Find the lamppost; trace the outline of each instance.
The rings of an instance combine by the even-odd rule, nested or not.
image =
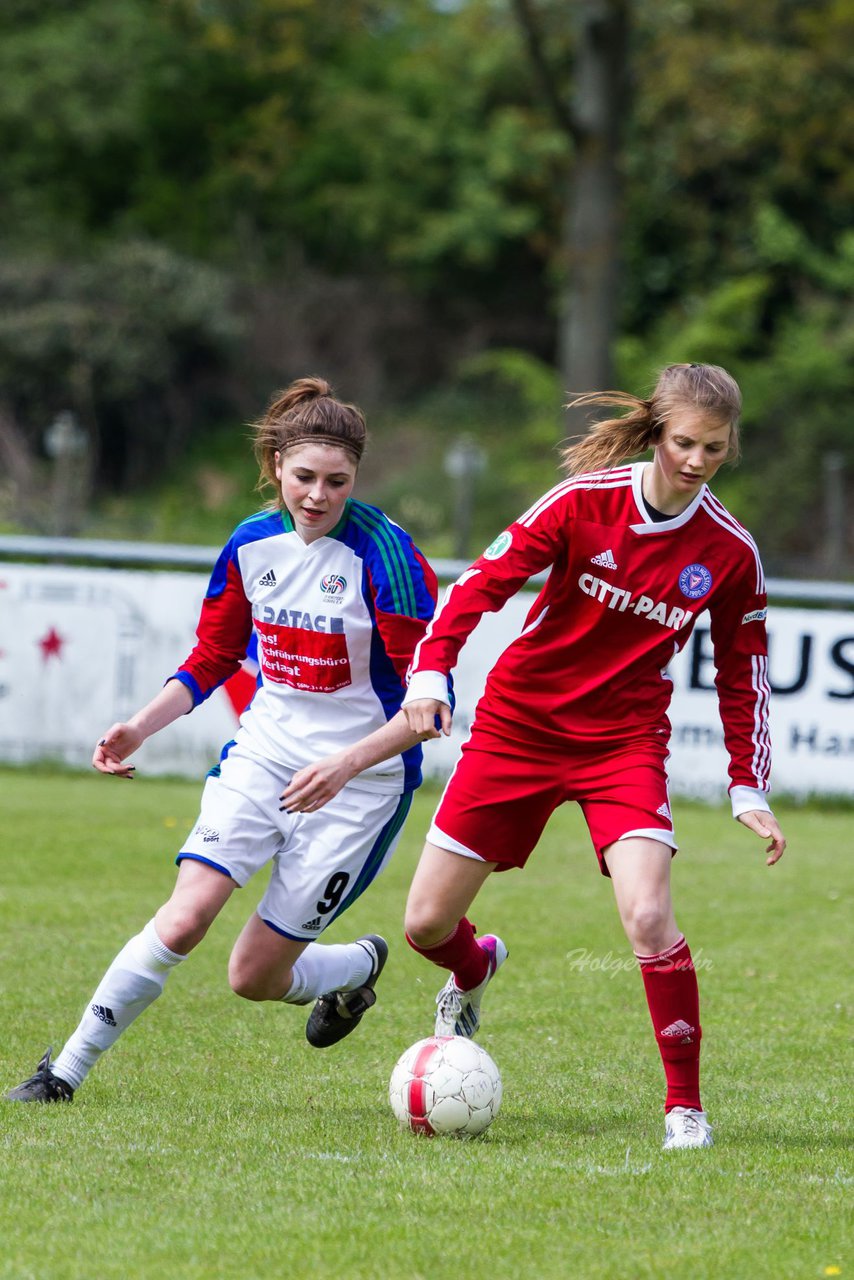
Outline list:
[[[455,556],[460,559],[467,559],[469,555],[470,538],[474,501],[475,479],[486,469],[486,453],[473,437],[466,435],[458,436],[444,456],[445,473],[454,481],[454,504]]]
[[[85,476],[89,442],[87,433],[80,427],[76,414],[70,410],[64,410],[59,412],[44,434],[45,449],[53,465],[53,474],[50,524],[55,535],[64,536],[74,531],[84,498]]]
[[[825,535],[824,557],[827,571],[832,574],[840,574],[844,570],[847,550],[846,543],[845,473],[845,457],[840,451],[832,451],[824,454],[822,460],[823,477],[824,481]]]

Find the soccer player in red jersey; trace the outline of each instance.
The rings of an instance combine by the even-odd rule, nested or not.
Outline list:
[[[670,888],[671,859],[676,847],[667,789],[669,661],[686,644],[699,612],[709,609],[720,710],[728,755],[733,816],[767,843],[767,865],[778,862],[786,843],[767,802],[770,763],[765,582],[754,540],[707,488],[723,462],[738,455],[739,386],[725,370],[710,364],[676,364],[663,369],[649,401],[621,393],[589,394],[572,403],[628,410],[601,422],[562,455],[568,478],[532,504],[450,588],[415,653],[403,710],[414,732],[425,732],[438,714],[445,734],[452,724],[447,680],[463,644],[485,611],[498,610],[533,574],[551,570],[520,635],[500,656],[489,676],[469,738],[439,804],[411,887],[406,912],[406,934],[415,950],[452,974],[437,998],[436,1034],[474,1035],[483,991],[508,952],[492,934],[476,939],[465,913],[489,874],[525,864],[555,807],[567,800],[579,801],[604,875],[612,880],[621,921],[638,960],[666,1078],[665,1149],[712,1145],[699,1091],[700,1023],[697,979],[688,945],[675,921]],[[652,461],[619,465],[651,448]]]

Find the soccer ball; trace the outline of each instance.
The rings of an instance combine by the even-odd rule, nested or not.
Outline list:
[[[463,1036],[425,1038],[411,1046],[399,1059],[391,1075],[389,1093],[391,1107],[401,1126],[428,1136],[445,1135],[467,1138],[483,1133],[498,1113],[502,1098],[502,1082],[498,1068],[487,1052],[478,1044]]]

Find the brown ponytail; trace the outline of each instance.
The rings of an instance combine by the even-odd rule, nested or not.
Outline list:
[[[364,451],[367,433],[364,415],[356,406],[341,402],[334,397],[331,386],[322,378],[306,377],[295,380],[285,390],[275,393],[263,418],[252,425],[253,446],[260,470],[258,485],[260,491],[272,485],[277,495],[277,506],[282,502],[276,471],[275,454],[306,443],[327,444],[345,449],[358,465]]]
[[[652,397],[648,401],[621,391],[590,393],[574,398],[566,408],[603,405],[624,408],[629,411],[622,416],[605,419],[594,424],[587,434],[561,449],[562,467],[570,474],[608,468],[645,452],[657,443],[664,424],[686,408],[698,408],[731,429],[728,458],[733,461],[739,457],[738,421],[742,406],[741,393],[735,380],[722,367],[702,364],[678,364],[665,367],[660,373]]]

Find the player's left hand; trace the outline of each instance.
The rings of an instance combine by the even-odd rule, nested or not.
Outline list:
[[[756,810],[742,813],[738,820],[762,838],[771,840],[765,851],[770,855],[766,859],[766,864],[770,866],[776,863],[782,856],[786,847],[786,842],[776,818],[771,812],[763,810]]]
[[[313,763],[298,771],[280,796],[280,810],[292,813],[314,812],[330,801],[355,774],[344,753],[336,753]]]

